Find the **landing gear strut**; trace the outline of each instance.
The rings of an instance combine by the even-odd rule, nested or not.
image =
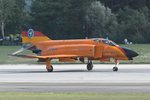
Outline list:
[[[47,60],[46,61],[46,68],[48,72],[52,72],[53,70],[53,65],[52,67],[51,63],[49,59]]]
[[[90,71],[93,69],[93,64],[91,60],[89,60],[87,66],[87,70]]]
[[[113,71],[116,72],[118,71],[118,69],[117,65],[119,64],[119,60],[115,60],[115,67],[113,67]]]

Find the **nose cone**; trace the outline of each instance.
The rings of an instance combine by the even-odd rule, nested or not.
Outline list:
[[[133,60],[133,56],[134,57],[138,56],[138,52],[137,54],[136,52],[129,49],[125,48],[122,47],[123,50],[125,51],[126,55],[129,59],[129,60]]]

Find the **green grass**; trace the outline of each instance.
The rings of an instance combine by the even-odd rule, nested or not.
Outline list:
[[[20,48],[22,47],[20,46],[0,46],[0,64],[37,64],[36,59],[32,59],[20,58],[9,56],[7,55],[10,54],[14,52]],[[150,64],[150,44],[136,44],[132,45],[121,45],[121,46],[129,48],[135,51],[139,54],[139,56],[133,59],[135,60],[132,61],[121,61],[121,63],[129,63],[144,64]],[[26,53],[30,53],[32,52],[29,51],[25,52],[26,55]],[[54,61],[53,63],[58,63]],[[94,62],[97,63],[101,63],[99,62]]]
[[[0,100],[150,100],[150,93],[21,93],[23,92],[19,93],[14,92],[12,93],[0,93]]]
[[[135,44],[133,45],[122,45],[120,46],[126,47],[137,52],[139,55],[138,57],[135,57],[133,61],[129,61],[126,63],[133,63],[146,64],[150,64],[150,44]]]
[[[33,64],[31,63],[36,64],[36,60],[34,59],[30,59],[17,57],[13,57],[8,54],[11,54],[21,48],[21,46],[0,46],[0,64],[21,64],[26,63]],[[30,51],[26,51],[25,54],[28,53],[32,53]]]

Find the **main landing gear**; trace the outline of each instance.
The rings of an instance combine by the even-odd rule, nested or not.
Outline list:
[[[46,68],[48,72],[52,72],[53,70],[53,65],[52,67],[51,63],[49,59],[47,60],[46,61]]]
[[[87,70],[90,71],[93,69],[93,64],[91,60],[89,60],[87,66]]]
[[[119,60],[115,60],[115,67],[113,67],[113,71],[116,72],[118,71],[118,69],[117,65],[119,64]]]

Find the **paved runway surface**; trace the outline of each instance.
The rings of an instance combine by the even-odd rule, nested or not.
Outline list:
[[[12,91],[21,92],[150,92],[150,66],[149,64],[145,65],[141,64],[138,65],[134,64],[128,65],[130,64],[119,65],[119,71],[117,72],[113,72],[111,68],[115,65],[109,64],[95,64],[94,67],[93,71],[90,71],[90,72],[86,70],[86,65],[82,64],[65,64],[61,65],[53,65],[54,67],[54,72],[50,73],[46,72],[45,67],[45,65],[0,65],[0,91],[5,92],[14,92]]]

